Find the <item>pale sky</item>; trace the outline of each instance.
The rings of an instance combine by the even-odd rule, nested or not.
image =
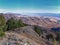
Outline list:
[[[0,0],[0,12],[10,12],[23,13],[60,13],[60,0]]]

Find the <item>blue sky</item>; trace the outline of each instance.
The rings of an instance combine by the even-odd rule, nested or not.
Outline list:
[[[0,12],[24,12],[22,13],[27,12],[29,12],[34,13],[32,12],[38,13],[36,12],[41,13],[60,13],[60,0],[0,0]]]

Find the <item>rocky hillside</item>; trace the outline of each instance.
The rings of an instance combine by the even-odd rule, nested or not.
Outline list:
[[[12,30],[5,32],[6,36],[2,39],[4,40],[0,40],[0,45],[52,45],[54,44],[40,37],[34,30],[32,26],[25,26],[27,27],[23,27]]]

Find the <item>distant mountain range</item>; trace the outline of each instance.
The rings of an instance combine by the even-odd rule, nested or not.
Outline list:
[[[60,14],[50,13],[28,13],[25,15],[34,16],[48,16],[51,17],[49,16],[54,17],[60,17]]]
[[[4,16],[6,19],[7,20],[12,17],[15,19],[21,19],[23,22],[24,23],[31,25],[36,25],[47,28],[58,27],[60,27],[60,18],[57,16],[60,16],[59,14],[55,14],[45,13],[37,13],[25,14],[12,13],[4,13]]]

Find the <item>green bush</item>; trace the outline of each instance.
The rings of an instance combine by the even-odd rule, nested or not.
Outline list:
[[[2,13],[0,15],[0,30],[4,31],[8,30],[7,29],[6,21]]]
[[[1,31],[0,32],[0,37],[4,37],[5,36],[5,32]]]
[[[54,40],[54,38],[52,34],[48,34],[47,36],[46,34],[46,39],[49,39],[47,40],[52,39],[53,42]]]
[[[16,28],[23,27],[24,25],[24,23],[20,20],[22,19],[16,20],[14,18],[10,18],[7,22],[8,23],[6,23],[8,27],[7,30],[12,30]]]
[[[43,33],[40,27],[34,25],[34,29],[36,33],[37,32],[39,35],[39,36]]]
[[[20,18],[17,22],[18,25],[16,26],[20,27],[24,27],[24,24]]]
[[[16,28],[17,28],[17,22],[14,18],[11,18],[7,21],[6,25],[7,23],[8,29],[6,30],[10,30]]]
[[[57,34],[56,39],[60,44],[60,34]]]

